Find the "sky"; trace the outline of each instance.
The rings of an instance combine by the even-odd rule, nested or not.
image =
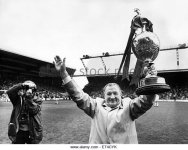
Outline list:
[[[108,52],[111,54],[124,52],[127,42],[130,30],[131,20],[136,14],[133,8],[139,8],[142,16],[147,18],[152,21],[154,31],[158,36],[160,40],[161,48],[172,47],[182,43],[188,43],[188,34],[186,33],[188,25],[188,19],[187,0],[0,0],[0,48],[9,51],[21,54],[49,62],[53,62],[54,55],[60,55],[62,58],[66,56],[66,62],[67,66],[78,70],[83,66],[80,60],[81,57],[86,54],[93,56],[100,55],[104,52]]]

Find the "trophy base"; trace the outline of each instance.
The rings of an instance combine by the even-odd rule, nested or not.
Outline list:
[[[169,85],[165,83],[165,79],[161,77],[153,76],[146,78],[140,80],[138,87],[136,90],[136,94],[139,95],[149,95],[161,93],[166,92],[170,90],[170,86]]]

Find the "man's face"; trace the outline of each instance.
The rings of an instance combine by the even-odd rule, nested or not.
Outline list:
[[[22,89],[20,91],[19,89],[18,95],[28,97],[28,98],[33,96],[33,94],[32,89],[26,89],[28,90]]]
[[[113,85],[111,86],[107,86],[104,92],[105,101],[108,107],[114,108],[115,107],[119,105],[121,101],[121,92],[118,86],[117,85]]]

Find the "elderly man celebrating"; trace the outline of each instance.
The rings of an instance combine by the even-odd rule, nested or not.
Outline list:
[[[85,113],[91,117],[91,128],[89,140],[89,144],[110,144],[114,143],[125,144],[134,144],[138,143],[136,130],[135,123],[135,119],[136,119],[143,114],[152,107],[153,103],[156,99],[156,95],[143,95],[136,98],[132,100],[130,98],[126,98],[122,99],[121,96],[121,90],[118,84],[112,83],[107,84],[104,88],[104,99],[98,98],[93,100],[88,94],[83,92],[82,90],[69,75],[66,70],[65,59],[61,60],[60,56],[56,56],[54,63],[56,70],[59,71],[64,85],[70,95],[79,108],[83,110]]]

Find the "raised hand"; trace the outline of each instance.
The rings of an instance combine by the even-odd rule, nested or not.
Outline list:
[[[63,63],[60,57],[59,56],[55,56],[54,59],[56,61],[53,62],[57,71],[65,71],[66,69],[65,62],[65,58],[63,59]]]
[[[53,63],[56,69],[56,70],[60,72],[60,76],[64,79],[67,75],[68,77],[68,74],[66,70],[66,67],[65,62],[66,58],[63,59],[63,62],[59,56],[55,56],[54,59]]]

